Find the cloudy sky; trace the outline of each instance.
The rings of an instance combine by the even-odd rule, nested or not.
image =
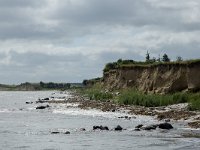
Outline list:
[[[153,58],[166,53],[172,59],[176,59],[177,56],[181,56],[185,59],[189,59],[200,58],[200,0],[0,0],[0,83],[7,83],[14,84],[27,81],[32,82],[47,81],[62,82],[80,82],[85,79],[102,76],[102,70],[105,63],[114,61],[120,58],[125,59],[144,60],[147,49]]]

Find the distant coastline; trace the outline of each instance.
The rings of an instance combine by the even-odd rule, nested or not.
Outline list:
[[[49,83],[42,82],[36,83],[24,82],[26,83],[22,83],[17,85],[1,84],[0,85],[0,91],[33,91],[50,90],[67,90],[71,88],[77,88],[82,87],[82,83],[61,83],[47,82]]]

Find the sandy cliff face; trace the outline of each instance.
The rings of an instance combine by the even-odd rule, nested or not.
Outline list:
[[[188,65],[184,64],[164,64],[152,66],[140,67],[142,66],[125,67],[119,68],[121,69],[112,70],[108,72],[104,73],[103,81],[103,85],[108,89],[118,89],[130,87],[138,89],[140,91],[147,93],[167,93],[186,90],[190,90],[195,91],[200,89],[200,64],[196,63],[198,64],[192,64]]]

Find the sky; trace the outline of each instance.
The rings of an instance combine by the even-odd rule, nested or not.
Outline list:
[[[162,56],[165,52],[174,61],[178,55],[185,59],[193,59],[200,58],[200,0],[36,0],[0,0],[0,83],[9,84],[16,84],[24,82],[37,82],[41,81],[48,82],[82,82],[83,79],[88,79],[102,76],[102,71],[106,63],[115,61],[119,59],[131,59],[141,61],[145,60],[147,49],[151,57],[155,57]]]

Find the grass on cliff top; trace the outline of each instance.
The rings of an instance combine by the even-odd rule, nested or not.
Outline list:
[[[161,65],[187,65],[200,64],[200,59],[193,59],[193,60],[177,61],[165,62],[159,61],[161,62],[150,62],[152,61],[148,62],[137,61],[129,60],[123,60],[119,61],[119,59],[117,62],[107,63],[104,68],[104,73],[109,72],[111,70],[122,68],[133,68],[137,67],[142,68],[153,67]]]
[[[134,89],[128,89],[120,91],[120,95],[118,96],[115,95],[116,92],[110,93],[112,92],[104,92],[106,91],[101,88],[102,87],[96,86],[92,88],[85,88],[79,91],[82,94],[86,96],[91,100],[101,100],[99,101],[113,100],[113,102],[116,102],[120,104],[129,105],[136,105],[148,107],[153,107],[164,106],[181,103],[189,103],[189,110],[200,110],[200,93],[186,93],[180,92],[172,94],[161,95],[155,94],[145,94],[141,92],[139,92]]]

